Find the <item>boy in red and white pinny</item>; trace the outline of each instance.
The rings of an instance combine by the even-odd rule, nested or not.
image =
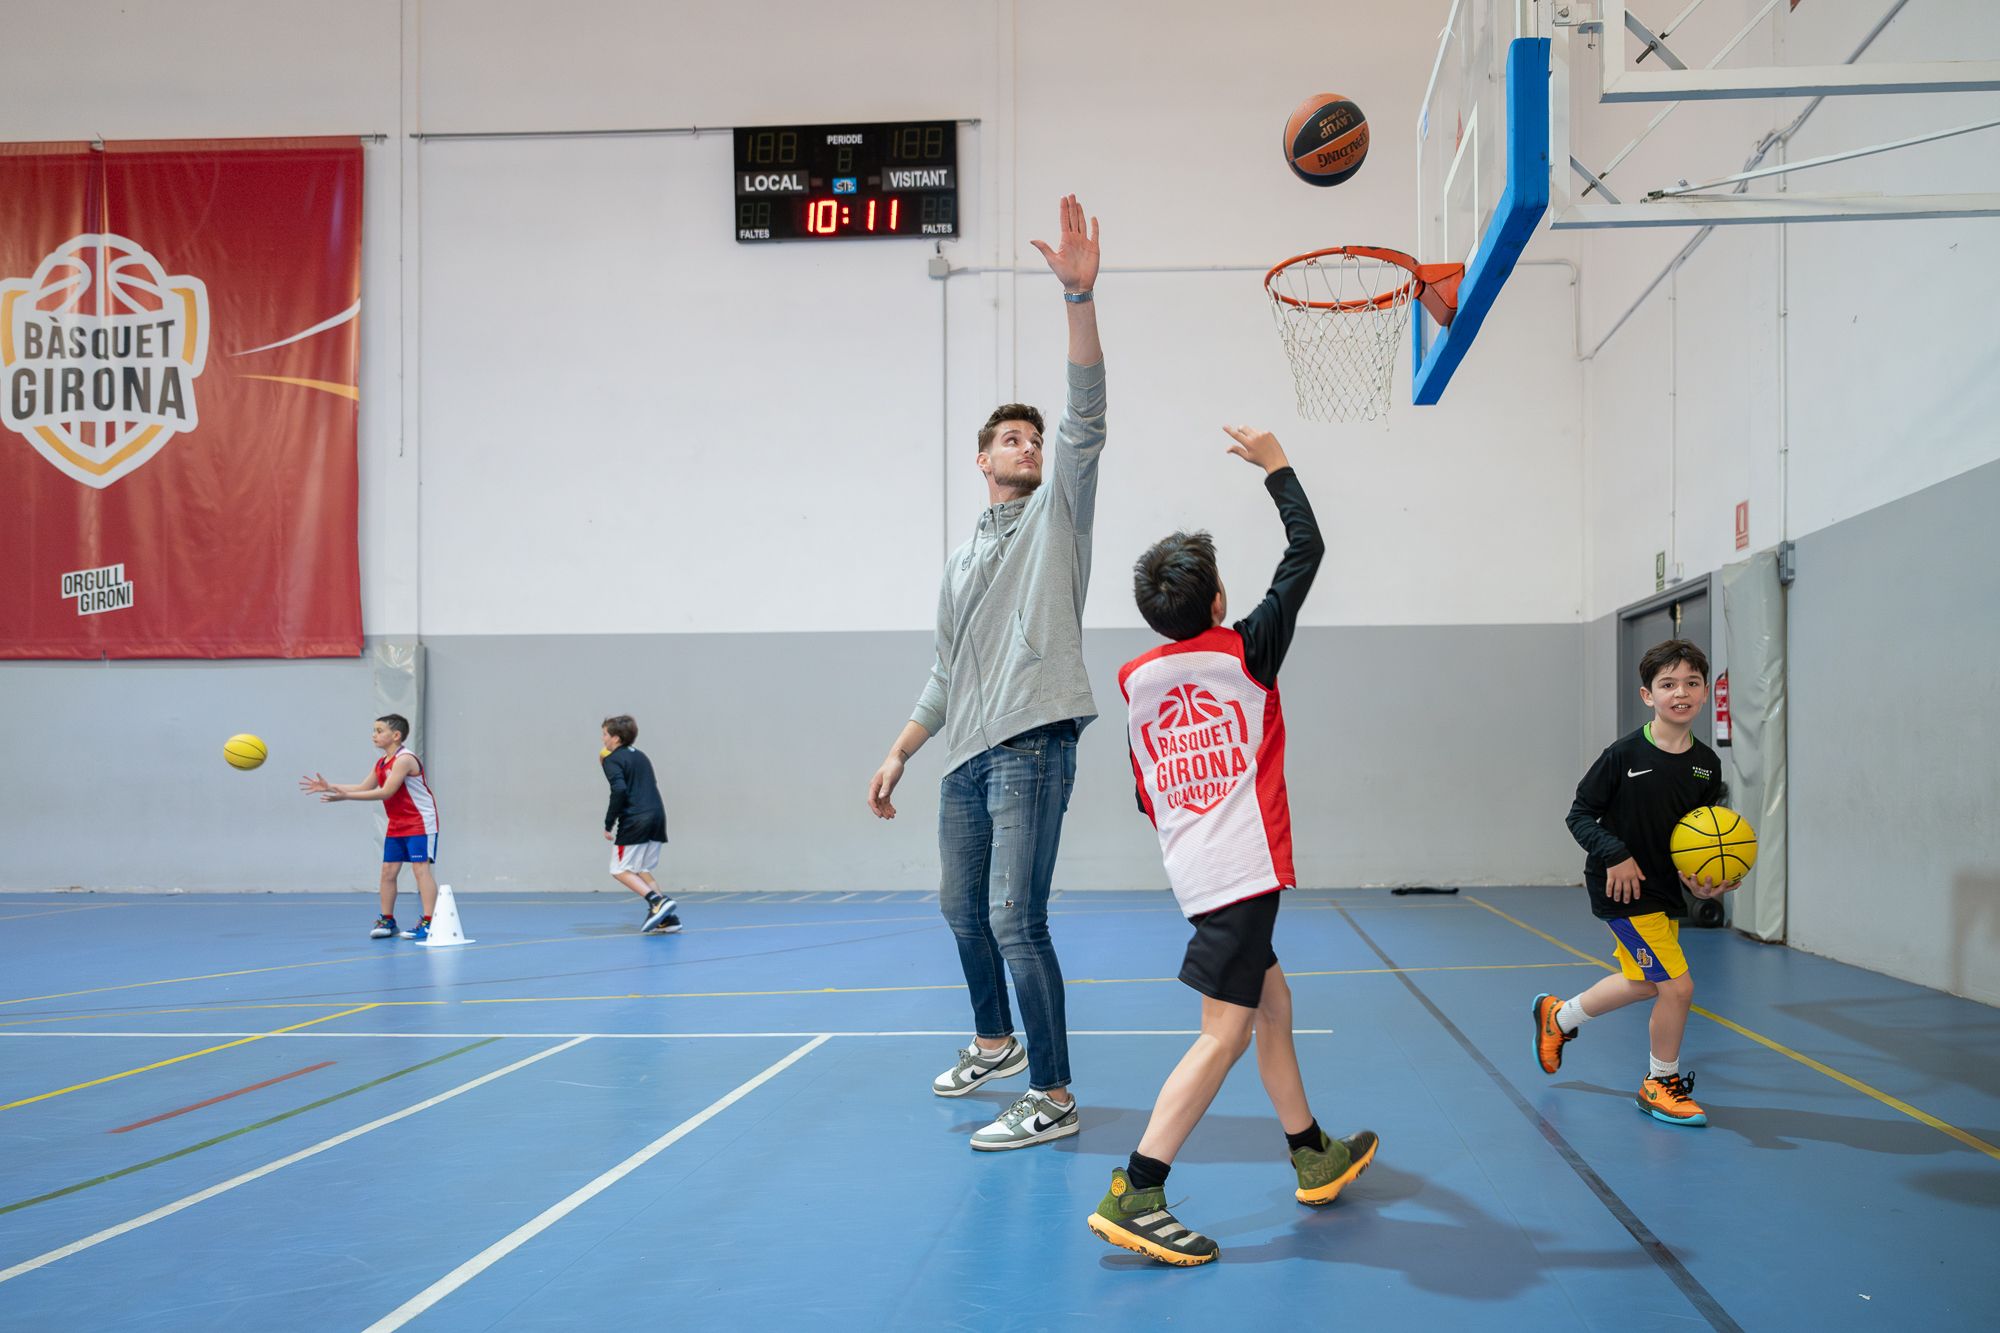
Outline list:
[[[1202,996],[1201,1035],[1166,1080],[1142,1138],[1087,1224],[1105,1241],[1175,1266],[1207,1263],[1220,1253],[1216,1242],[1183,1226],[1165,1205],[1164,1187],[1173,1159],[1208,1108],[1230,1070],[1255,1039],[1258,1070],[1284,1132],[1302,1204],[1328,1205],[1374,1158],[1378,1136],[1365,1130],[1336,1141],[1322,1131],[1306,1100],[1293,1041],[1291,994],[1272,944],[1281,891],[1295,885],[1288,799],[1283,770],[1285,731],[1276,678],[1325,548],[1304,491],[1277,440],[1267,432],[1228,426],[1232,453],[1259,467],[1287,531],[1288,545],[1266,597],[1247,618],[1226,626],[1227,600],[1207,533],[1176,533],[1149,548],[1135,568],[1135,597],[1147,624],[1170,640],[1123,666],[1118,679],[1128,704],[1128,735],[1140,806],[1157,826],[1168,876],[1180,908],[1195,927],[1179,977]]]
[[[373,725],[373,743],[382,753],[368,782],[348,785],[330,783],[317,773],[301,778],[300,790],[320,795],[322,801],[381,801],[389,817],[379,884],[381,912],[370,933],[372,939],[400,938],[422,942],[427,939],[437,896],[437,884],[432,867],[438,851],[438,810],[418,756],[404,744],[411,727],[406,718],[395,713],[378,718]],[[394,913],[402,864],[411,864],[422,904],[422,920],[412,929],[399,931]]]

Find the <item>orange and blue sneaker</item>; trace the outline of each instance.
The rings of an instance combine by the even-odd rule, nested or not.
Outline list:
[[[1556,1015],[1564,1002],[1552,995],[1545,993],[1537,996],[1532,1007],[1536,1031],[1536,1053],[1540,1067],[1545,1074],[1553,1074],[1560,1069],[1563,1046],[1575,1039],[1577,1033],[1565,1032],[1559,1025]]]
[[[1635,1098],[1637,1106],[1655,1119],[1672,1124],[1704,1127],[1708,1122],[1705,1111],[1691,1096],[1695,1075],[1691,1072],[1659,1078],[1646,1078]]]

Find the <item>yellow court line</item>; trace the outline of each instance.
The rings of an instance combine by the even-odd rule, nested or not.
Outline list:
[[[285,973],[316,967],[336,967],[378,961],[378,955],[359,955],[350,959],[321,959],[315,963],[275,963],[269,967],[245,967],[229,973],[203,973],[194,977],[163,977],[157,981],[129,981],[115,987],[91,987],[82,991],[57,991],[51,995],[23,995],[14,999],[0,999],[0,1008],[73,998],[83,995],[109,995],[115,991],[143,991],[149,987],[170,987],[191,981],[227,981],[232,977],[257,977],[266,973]],[[490,945],[465,945],[453,953],[483,953],[489,949],[523,949],[529,945],[578,945],[602,939],[631,939],[627,932],[614,935],[551,935],[545,939],[518,939]],[[718,935],[732,931],[772,931],[829,924],[822,921],[770,921],[726,927],[691,927],[687,935]],[[1160,907],[1097,907],[1053,910],[1049,917],[1105,917],[1164,911],[1173,906],[1164,902]],[[943,921],[936,913],[925,913],[919,917],[868,917],[835,923],[841,927],[861,925],[905,925],[914,921]],[[809,991],[742,991],[741,995],[819,995]],[[603,999],[681,999],[685,997],[621,997]],[[889,992],[913,987],[875,987]],[[715,995],[739,995],[734,991],[716,991]]]
[[[222,979],[290,970],[300,970],[378,961],[381,955],[368,954],[347,958],[303,962],[122,984],[73,991],[0,1000],[0,1007],[173,984]],[[460,946],[452,950],[456,954],[548,944],[587,943],[600,940],[623,940],[632,938],[634,931],[599,935],[573,935]],[[822,926],[830,923],[817,922],[787,922],[740,926],[689,928],[687,935],[747,929],[774,929],[798,926]],[[934,912],[922,916],[863,919],[834,923],[842,926],[902,923],[941,920]]]
[[[786,989],[667,993],[630,993],[611,995],[536,997],[505,997],[461,1000],[455,1002],[468,1005],[522,1004],[682,999],[762,997],[933,991],[966,989],[963,983],[950,983],[854,988],[832,987]]]
[[[1996,1160],[2000,1160],[2000,1148],[1887,1093],[1701,1006],[1693,1005],[1692,1011],[1748,1039],[1851,1088]],[[1573,948],[1542,931],[1475,897],[1466,899],[1579,957],[1596,964],[1608,971],[1616,971],[1611,965]]]
[[[174,984],[378,961],[381,955],[369,954],[347,958],[312,961],[146,981],[0,1000],[0,1007]],[[462,946],[454,949],[455,954],[547,944],[587,943],[600,940],[622,940],[631,938],[631,931],[602,935],[575,935]],[[686,934],[716,933],[739,930],[761,930],[830,924],[824,921],[766,923],[732,926],[690,928]],[[918,916],[859,919],[834,923],[841,926],[903,923],[942,920],[935,912]]]
[[[114,985],[57,993],[0,1000],[0,1007],[173,984],[230,978],[290,970],[299,970],[379,961],[382,955],[368,954],[347,958],[295,963]],[[452,952],[463,953],[550,943],[573,943],[602,938],[609,939],[627,938],[623,935],[602,936],[568,936],[529,940],[458,946]]]
[[[639,1000],[733,998],[964,990],[961,982],[884,987],[821,987],[788,989],[569,996],[376,1001],[366,1007],[440,1007],[454,1005],[601,1002]],[[0,1030],[31,1026],[73,1023],[83,1016],[95,1020],[288,1009],[338,1008],[348,1003],[299,1001],[193,1006],[96,1012],[0,1022]],[[1587,963],[1531,963],[1289,971],[1288,978],[1387,975],[1406,972],[1429,972],[1479,970],[1517,970],[1583,966]],[[1177,977],[1067,978],[1066,985],[1163,984],[1180,981]]]
[[[803,996],[965,990],[963,982],[873,987],[819,987],[786,989],[536,997],[502,997],[456,1000],[449,1003],[471,1005],[524,1004],[652,1000]],[[1394,968],[1373,968],[1288,972],[1287,977],[1323,977],[1468,970],[1493,970],[1576,966],[1580,964],[1543,962],[1528,964],[1460,965]],[[1179,976],[1161,977],[1068,978],[1064,984],[1071,986],[1178,983]]]
[[[0,1031],[30,1026],[72,1023],[85,1019],[96,1020],[139,1018],[185,1014],[245,1012],[266,1010],[341,1009],[355,1003],[351,997],[337,1002],[312,1002],[304,1001],[168,1007],[152,1007],[123,1011],[98,1011],[76,1012],[41,1018],[0,1022]],[[457,1002],[448,1000],[370,1001],[368,1007],[415,1007],[448,1005]]]
[[[171,1065],[274,1036],[291,1032],[377,1007],[371,1002],[338,1013],[326,1015],[291,1026],[234,1040],[223,1044],[41,1094],[0,1105],[0,1111],[13,1109]]]
[[[1586,953],[1541,930],[1534,927],[1474,896],[1466,895],[1466,901],[1473,903],[1567,952],[1578,958],[1608,970],[1617,970],[1603,960]]]
[[[94,905],[77,906],[4,916],[0,916],[0,921],[16,920],[94,910],[106,910],[122,904],[96,904]]]

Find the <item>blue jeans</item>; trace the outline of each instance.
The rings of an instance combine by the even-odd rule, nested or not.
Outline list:
[[[939,837],[942,867],[940,906],[957,942],[979,1036],[994,1040],[1014,1033],[1003,966],[1012,975],[1024,1025],[1032,1089],[1045,1092],[1070,1083],[1063,979],[1047,928],[1047,907],[1063,819],[1075,781],[1078,724],[1068,719],[1020,734],[970,759],[946,776],[941,787]]]

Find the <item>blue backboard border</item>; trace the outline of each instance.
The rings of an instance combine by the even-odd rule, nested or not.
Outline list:
[[[1549,99],[1551,44],[1549,38],[1521,38],[1510,41],[1506,64],[1506,182],[1489,225],[1459,288],[1457,310],[1450,324],[1432,334],[1433,324],[1421,307],[1412,312],[1413,404],[1420,406],[1437,403],[1545,213],[1549,203]]]

